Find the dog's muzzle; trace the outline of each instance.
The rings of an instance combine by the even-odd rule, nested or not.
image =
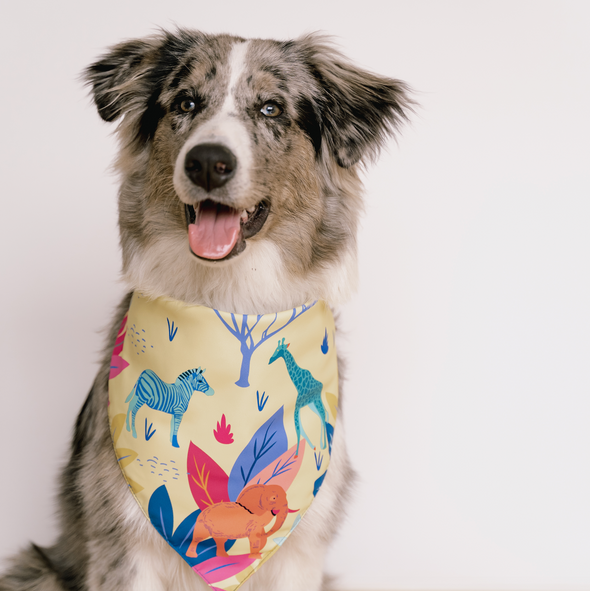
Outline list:
[[[186,154],[184,166],[186,174],[193,183],[209,192],[222,186],[234,176],[237,165],[237,160],[233,153],[226,147],[220,144],[210,143],[203,143],[195,146]]]
[[[193,204],[185,204],[188,227],[189,245],[193,254],[202,259],[214,261],[231,258],[241,253],[246,247],[246,240],[259,232],[268,217],[269,209],[269,200],[263,200],[256,204],[244,209],[238,209],[217,200],[216,190],[223,186],[234,177],[238,164],[237,158],[229,148],[219,143],[201,143],[192,147],[186,154],[184,161],[184,172],[193,184],[203,189],[212,196]]]

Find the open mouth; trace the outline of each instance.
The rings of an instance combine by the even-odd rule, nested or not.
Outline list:
[[[265,199],[252,208],[239,210],[207,199],[194,206],[185,204],[185,210],[188,227],[188,237],[191,250],[197,257],[207,260],[226,260],[240,254],[246,247],[246,240],[257,234],[262,228],[268,216],[270,209],[270,204]]]

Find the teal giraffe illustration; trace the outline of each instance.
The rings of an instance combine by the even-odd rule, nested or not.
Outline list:
[[[298,457],[301,433],[311,448],[316,449],[307,435],[304,430],[300,420],[300,412],[303,407],[307,406],[318,415],[321,421],[321,448],[325,449],[327,445],[326,415],[321,396],[323,384],[314,378],[310,371],[299,367],[295,361],[293,355],[287,350],[289,343],[285,345],[284,337],[278,344],[277,348],[269,360],[269,365],[281,357],[284,359],[290,378],[297,390],[297,397],[295,409],[295,427],[297,435],[297,447],[295,457]]]

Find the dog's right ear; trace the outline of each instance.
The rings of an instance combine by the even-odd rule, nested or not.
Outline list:
[[[115,46],[101,59],[87,68],[82,76],[91,87],[94,101],[103,120],[110,122],[124,115],[125,128],[122,132],[130,142],[141,148],[153,139],[160,121],[167,111],[160,101],[160,96],[167,78],[181,67],[182,61],[190,49],[202,41],[204,35],[196,31],[178,29],[173,32],[165,31],[150,37],[128,41]]]
[[[135,108],[144,108],[151,93],[153,81],[149,75],[150,70],[154,63],[159,44],[154,38],[128,41],[115,46],[101,59],[87,68],[83,75],[87,83],[91,86],[93,98],[102,119],[108,122],[114,121],[124,113]]]

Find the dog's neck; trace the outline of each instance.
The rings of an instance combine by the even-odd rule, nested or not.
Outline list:
[[[198,260],[181,241],[160,241],[126,258],[122,275],[130,290],[137,290],[152,298],[165,296],[190,304],[198,304],[234,313],[255,314],[271,313],[299,306],[306,302],[318,299],[325,301],[332,307],[340,305],[349,299],[357,286],[357,264],[355,251],[343,252],[333,264],[311,271],[304,276],[292,274],[286,268],[277,249],[267,241],[252,242],[237,260],[220,264],[208,264]],[[179,261],[182,261],[185,273],[178,275]]]

